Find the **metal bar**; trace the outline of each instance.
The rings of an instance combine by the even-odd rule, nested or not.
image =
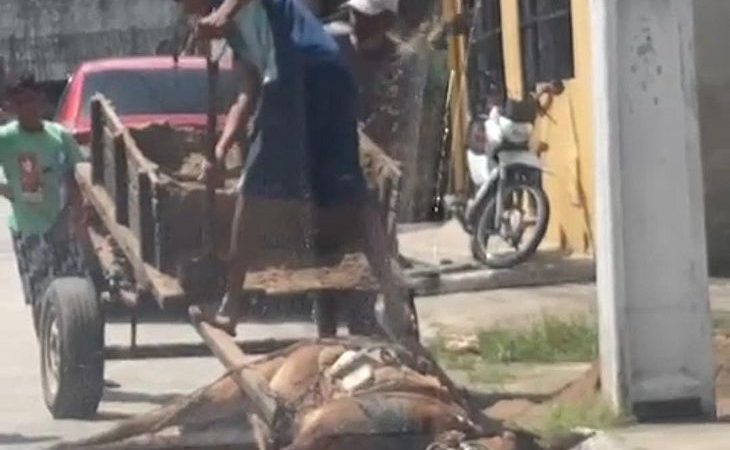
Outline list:
[[[138,317],[137,306],[135,305],[130,309],[131,314],[130,321],[130,348],[132,352],[136,351],[137,347],[137,339]]]
[[[181,343],[179,344],[137,344],[134,348],[126,346],[114,345],[107,346],[105,349],[105,360],[131,360],[154,359],[166,359],[190,357],[199,357],[212,356],[211,350],[203,343]],[[248,355],[260,355],[270,353],[294,345],[302,339],[270,339],[266,340],[238,342],[235,343]]]

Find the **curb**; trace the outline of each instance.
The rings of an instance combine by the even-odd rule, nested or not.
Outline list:
[[[640,450],[633,447],[629,447],[604,432],[598,432],[592,437],[572,448],[571,450]]]
[[[572,283],[591,282],[595,280],[595,265],[591,259],[573,259],[567,258],[556,262],[530,262],[516,268],[506,269],[466,268],[454,271],[414,269],[405,271],[411,285],[417,294],[425,296],[520,287],[529,287]]]

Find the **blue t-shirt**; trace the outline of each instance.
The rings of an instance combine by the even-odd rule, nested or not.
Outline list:
[[[234,26],[229,33],[228,42],[236,58],[248,61],[258,69],[264,83],[276,80],[278,76],[274,38],[266,10],[260,0],[254,0],[243,8],[235,17]]]
[[[245,194],[269,197],[313,197],[322,204],[353,200],[361,196],[364,186],[358,160],[358,152],[355,104],[356,90],[350,73],[341,57],[339,48],[333,38],[327,34],[319,20],[298,0],[254,0],[235,17],[236,25],[227,38],[236,58],[246,60],[257,68],[263,79],[262,99],[256,119],[254,139],[249,151],[246,175],[242,188]]]

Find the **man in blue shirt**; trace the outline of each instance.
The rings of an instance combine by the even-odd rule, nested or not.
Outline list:
[[[207,177],[217,177],[227,152],[242,135],[248,135],[250,140],[232,232],[231,253],[229,260],[227,295],[213,323],[233,334],[239,313],[240,296],[246,273],[256,255],[257,237],[265,231],[257,230],[251,212],[262,203],[273,204],[279,201],[300,200],[313,203],[318,210],[335,210],[344,206],[359,211],[357,217],[352,217],[352,230],[361,229],[368,234],[368,258],[384,284],[390,283],[386,240],[379,221],[374,218],[372,209],[366,207],[366,186],[359,162],[358,149],[356,85],[335,41],[324,30],[318,19],[299,0],[225,0],[213,13],[208,12],[220,2],[200,0],[184,0],[186,12],[207,16],[198,23],[198,35],[204,38],[225,38],[233,51],[235,64],[241,75],[242,92],[228,114],[223,132],[216,149],[217,164],[205,166]]]

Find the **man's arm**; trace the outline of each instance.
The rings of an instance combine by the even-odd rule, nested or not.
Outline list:
[[[215,165],[205,162],[203,171],[202,179],[212,179],[212,183],[218,183],[218,178],[223,168],[228,152],[236,141],[248,133],[251,120],[259,101],[261,89],[261,76],[253,64],[241,61],[235,61],[236,76],[241,80],[241,92],[227,114],[223,131],[215,149]]]
[[[198,24],[197,30],[201,37],[209,39],[217,39],[223,37],[235,15],[245,6],[254,0],[225,0],[221,6],[209,15],[201,20]]]
[[[13,197],[12,189],[7,182],[5,183],[0,183],[0,196],[3,197],[12,202],[14,198]],[[0,134],[0,169],[5,170],[5,152],[7,144],[5,141],[3,134]]]
[[[248,132],[251,119],[259,102],[262,82],[262,76],[254,65],[246,62],[238,61],[236,65],[237,76],[242,80],[241,92],[236,101],[229,110],[221,137],[216,148],[216,157],[220,165],[224,161],[228,151],[239,138],[245,136]]]

